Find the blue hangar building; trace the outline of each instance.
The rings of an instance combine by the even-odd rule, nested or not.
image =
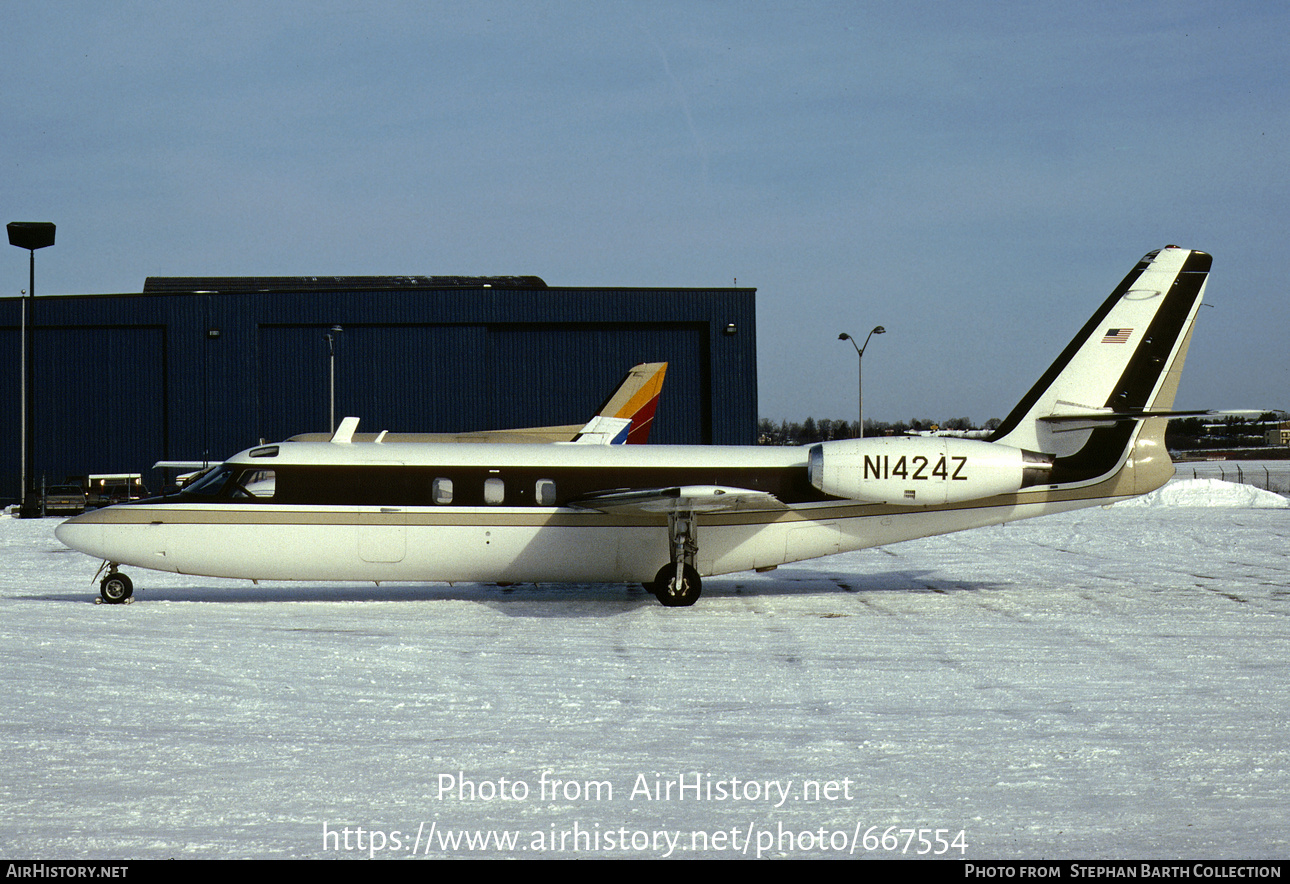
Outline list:
[[[755,444],[757,419],[756,289],[559,288],[533,276],[305,276],[301,277],[149,277],[142,294],[98,294],[36,298],[30,307],[32,382],[30,413],[31,484],[62,484],[67,477],[137,471],[154,490],[167,478],[151,469],[156,461],[218,461],[254,444],[329,429],[334,375],[335,415],[361,417],[360,431],[459,432],[586,422],[634,364],[665,360],[669,367],[649,443]],[[0,298],[0,370],[0,427],[0,500],[16,502],[21,484],[21,298]]]
[[[669,365],[650,443],[754,444],[757,419],[755,289],[578,288],[549,286],[537,277],[385,277],[149,278],[141,294],[38,297],[29,305],[32,347],[31,484],[62,484],[67,477],[138,472],[154,491],[169,477],[151,469],[159,461],[217,461],[260,442],[329,429],[333,370],[336,418],[358,415],[362,432],[453,432],[584,423],[636,363],[666,361]],[[21,299],[0,299],[0,383],[0,501],[17,502],[21,483],[20,402]]]

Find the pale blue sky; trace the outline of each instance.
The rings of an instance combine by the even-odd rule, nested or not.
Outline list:
[[[1002,417],[1139,257],[1169,243],[1212,252],[1216,262],[1178,401],[1185,407],[1290,407],[1287,276],[1290,224],[1290,5],[1263,2],[1031,3],[380,2],[56,3],[5,3],[0,33],[1,220],[55,221],[58,243],[37,255],[37,293],[139,292],[147,275],[535,274],[558,286],[750,286],[758,288],[760,413],[772,420],[855,416],[855,352],[836,335],[887,326],[865,357],[866,417]],[[28,284],[26,251],[0,250],[0,290],[13,295]]]

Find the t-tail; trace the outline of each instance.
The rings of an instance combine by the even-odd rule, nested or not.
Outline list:
[[[1169,246],[1142,259],[987,441],[946,437],[896,437],[825,442],[811,448],[807,468],[811,485],[831,496],[869,502],[918,506],[1039,504],[1065,508],[1141,495],[1161,486],[1174,474],[1163,440],[1169,417],[1207,413],[1170,410],[1212,259],[1208,254]]]
[[[1172,411],[1181,371],[1213,258],[1207,253],[1172,246],[1147,254],[1125,278],[994,433],[989,441],[1043,455],[1052,465],[1042,484],[1053,490],[1070,490],[1075,497],[1115,498],[1146,493],[1164,484],[1175,472],[1164,443],[1164,431],[1169,418],[1204,413]]]

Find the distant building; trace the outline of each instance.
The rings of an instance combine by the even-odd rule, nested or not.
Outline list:
[[[1275,424],[1268,429],[1266,435],[1266,445],[1276,447],[1290,447],[1290,421],[1283,421],[1278,424]]]
[[[548,286],[537,277],[411,277],[150,278],[141,294],[40,297],[33,306],[34,374],[33,481],[62,485],[66,476],[140,471],[153,489],[162,481],[150,468],[156,461],[219,460],[253,444],[330,428],[328,333],[334,335],[336,416],[357,415],[365,431],[448,432],[578,423],[587,420],[633,364],[654,361],[670,363],[650,443],[754,444],[757,426],[755,289],[568,288]],[[0,499],[16,501],[20,485],[19,402],[20,300],[15,297],[0,302],[0,387]]]

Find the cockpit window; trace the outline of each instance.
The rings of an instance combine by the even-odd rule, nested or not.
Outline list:
[[[209,497],[221,497],[234,500],[269,500],[273,498],[276,488],[276,471],[224,464],[184,489],[184,493]]]
[[[226,464],[211,470],[195,482],[188,484],[183,490],[187,493],[213,496],[218,494],[234,469]]]

